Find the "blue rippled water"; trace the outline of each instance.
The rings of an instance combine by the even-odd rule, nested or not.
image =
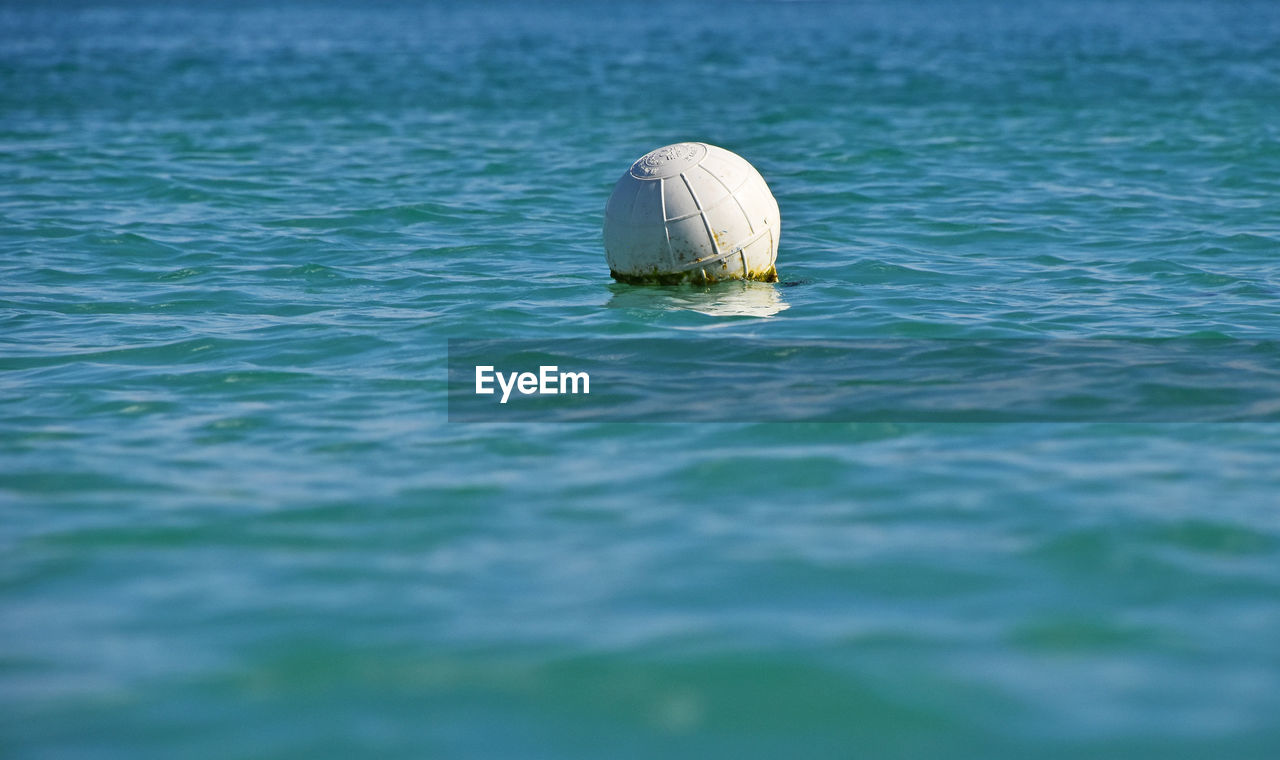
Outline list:
[[[1280,329],[1280,11],[1273,2],[554,3],[196,4],[105,1],[0,5],[0,755],[16,757],[977,757],[1276,758],[1280,753],[1280,445],[1274,424],[1180,424],[1176,397],[1161,424],[464,424],[445,421],[447,339],[664,339],[693,361],[700,340],[1152,338],[1274,340]],[[603,207],[614,180],[646,150],[680,140],[706,140],[748,157],[768,180],[782,208],[781,283],[639,288],[610,282],[600,240]]]

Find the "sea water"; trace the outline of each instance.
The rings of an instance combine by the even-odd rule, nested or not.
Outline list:
[[[935,340],[1157,338],[1271,341],[1280,334],[1280,9],[1272,2],[1036,2],[198,3],[102,2],[0,5],[0,753],[12,757],[228,758],[973,757],[1273,758],[1280,755],[1280,437],[1272,423],[1186,424],[1176,393],[1145,423],[764,422],[751,411],[701,424],[448,422],[445,399],[448,340],[665,340],[672,356],[697,362],[702,341]],[[764,175],[782,208],[781,283],[642,288],[610,281],[599,228],[612,182],[647,150],[686,139],[718,144],[749,159]]]

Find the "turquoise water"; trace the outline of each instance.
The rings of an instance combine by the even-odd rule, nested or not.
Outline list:
[[[696,352],[701,337],[782,340],[1157,337],[1269,340],[1280,336],[1280,9],[1268,2],[567,4],[218,4],[106,3],[0,6],[0,755],[15,757],[981,757],[1272,758],[1280,755],[1280,444],[1274,424],[1180,424],[1176,397],[1160,424],[464,424],[445,421],[447,339],[671,338],[672,352]],[[681,139],[717,143],[753,161],[773,188],[784,218],[778,284],[639,289],[610,283],[599,231],[612,182],[646,150]]]

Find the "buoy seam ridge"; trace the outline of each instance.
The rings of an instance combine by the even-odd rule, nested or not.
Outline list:
[[[699,210],[682,215],[674,218],[665,219],[665,204],[664,207],[664,221],[669,223],[685,220],[705,211],[711,211],[717,208],[727,200],[727,197],[721,197],[709,206],[703,209],[699,205]],[[729,191],[729,197],[733,197],[735,193],[741,190],[750,182],[751,178],[747,177],[736,189]],[[720,184],[728,190],[727,186],[721,181]],[[695,196],[695,203],[699,202]],[[741,204],[739,201],[739,206],[741,209]],[[745,208],[743,211],[746,214]]]
[[[683,172],[679,172],[679,176],[689,192],[691,197],[693,200],[697,209],[697,213],[702,213],[703,209],[701,202],[688,179]],[[685,217],[686,218],[692,217],[695,214],[690,214]]]
[[[738,192],[744,188],[754,178],[749,172],[745,179],[734,189],[730,189],[727,184],[719,175],[699,164],[699,168],[701,168],[724,188],[739,208],[747,222],[751,234],[755,235],[757,232],[749,214],[738,196]],[[745,256],[744,255],[743,263],[744,275],[746,270]],[[725,199],[721,199],[714,204],[716,206],[720,205]],[[756,172],[756,176],[761,176]],[[763,183],[762,175],[760,178]]]
[[[718,248],[718,238],[704,207],[701,201],[685,173],[681,172],[679,176],[682,178],[699,212],[710,241]],[[718,261],[723,259],[703,259],[700,261]],[[669,226],[667,226],[668,232],[669,235]]]
[[[645,186],[638,186],[633,196],[631,208],[627,217],[629,225],[634,229],[643,227],[636,218],[643,210],[641,200],[641,196]]]
[[[664,220],[663,228],[668,250],[668,266],[672,268],[676,266],[676,258],[673,246],[671,242],[670,228],[666,221],[665,186],[665,182],[666,178],[659,178],[658,181],[659,194],[662,216]]]
[[[676,273],[689,271],[696,268],[703,267],[710,263],[717,263],[743,251],[770,231],[766,228],[752,235],[741,244],[724,253],[718,253],[707,257],[701,258],[687,264],[682,268],[672,270]],[[772,252],[772,237],[771,239],[771,254]],[[776,255],[772,258],[776,260]]]

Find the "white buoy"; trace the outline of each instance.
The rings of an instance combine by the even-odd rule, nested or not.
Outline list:
[[[645,283],[712,282],[727,279],[777,280],[775,265],[781,224],[777,203],[761,175],[747,160],[727,150],[700,142],[687,142],[664,146],[641,157],[617,182],[605,209],[604,236],[606,256],[613,277],[622,282]]]

